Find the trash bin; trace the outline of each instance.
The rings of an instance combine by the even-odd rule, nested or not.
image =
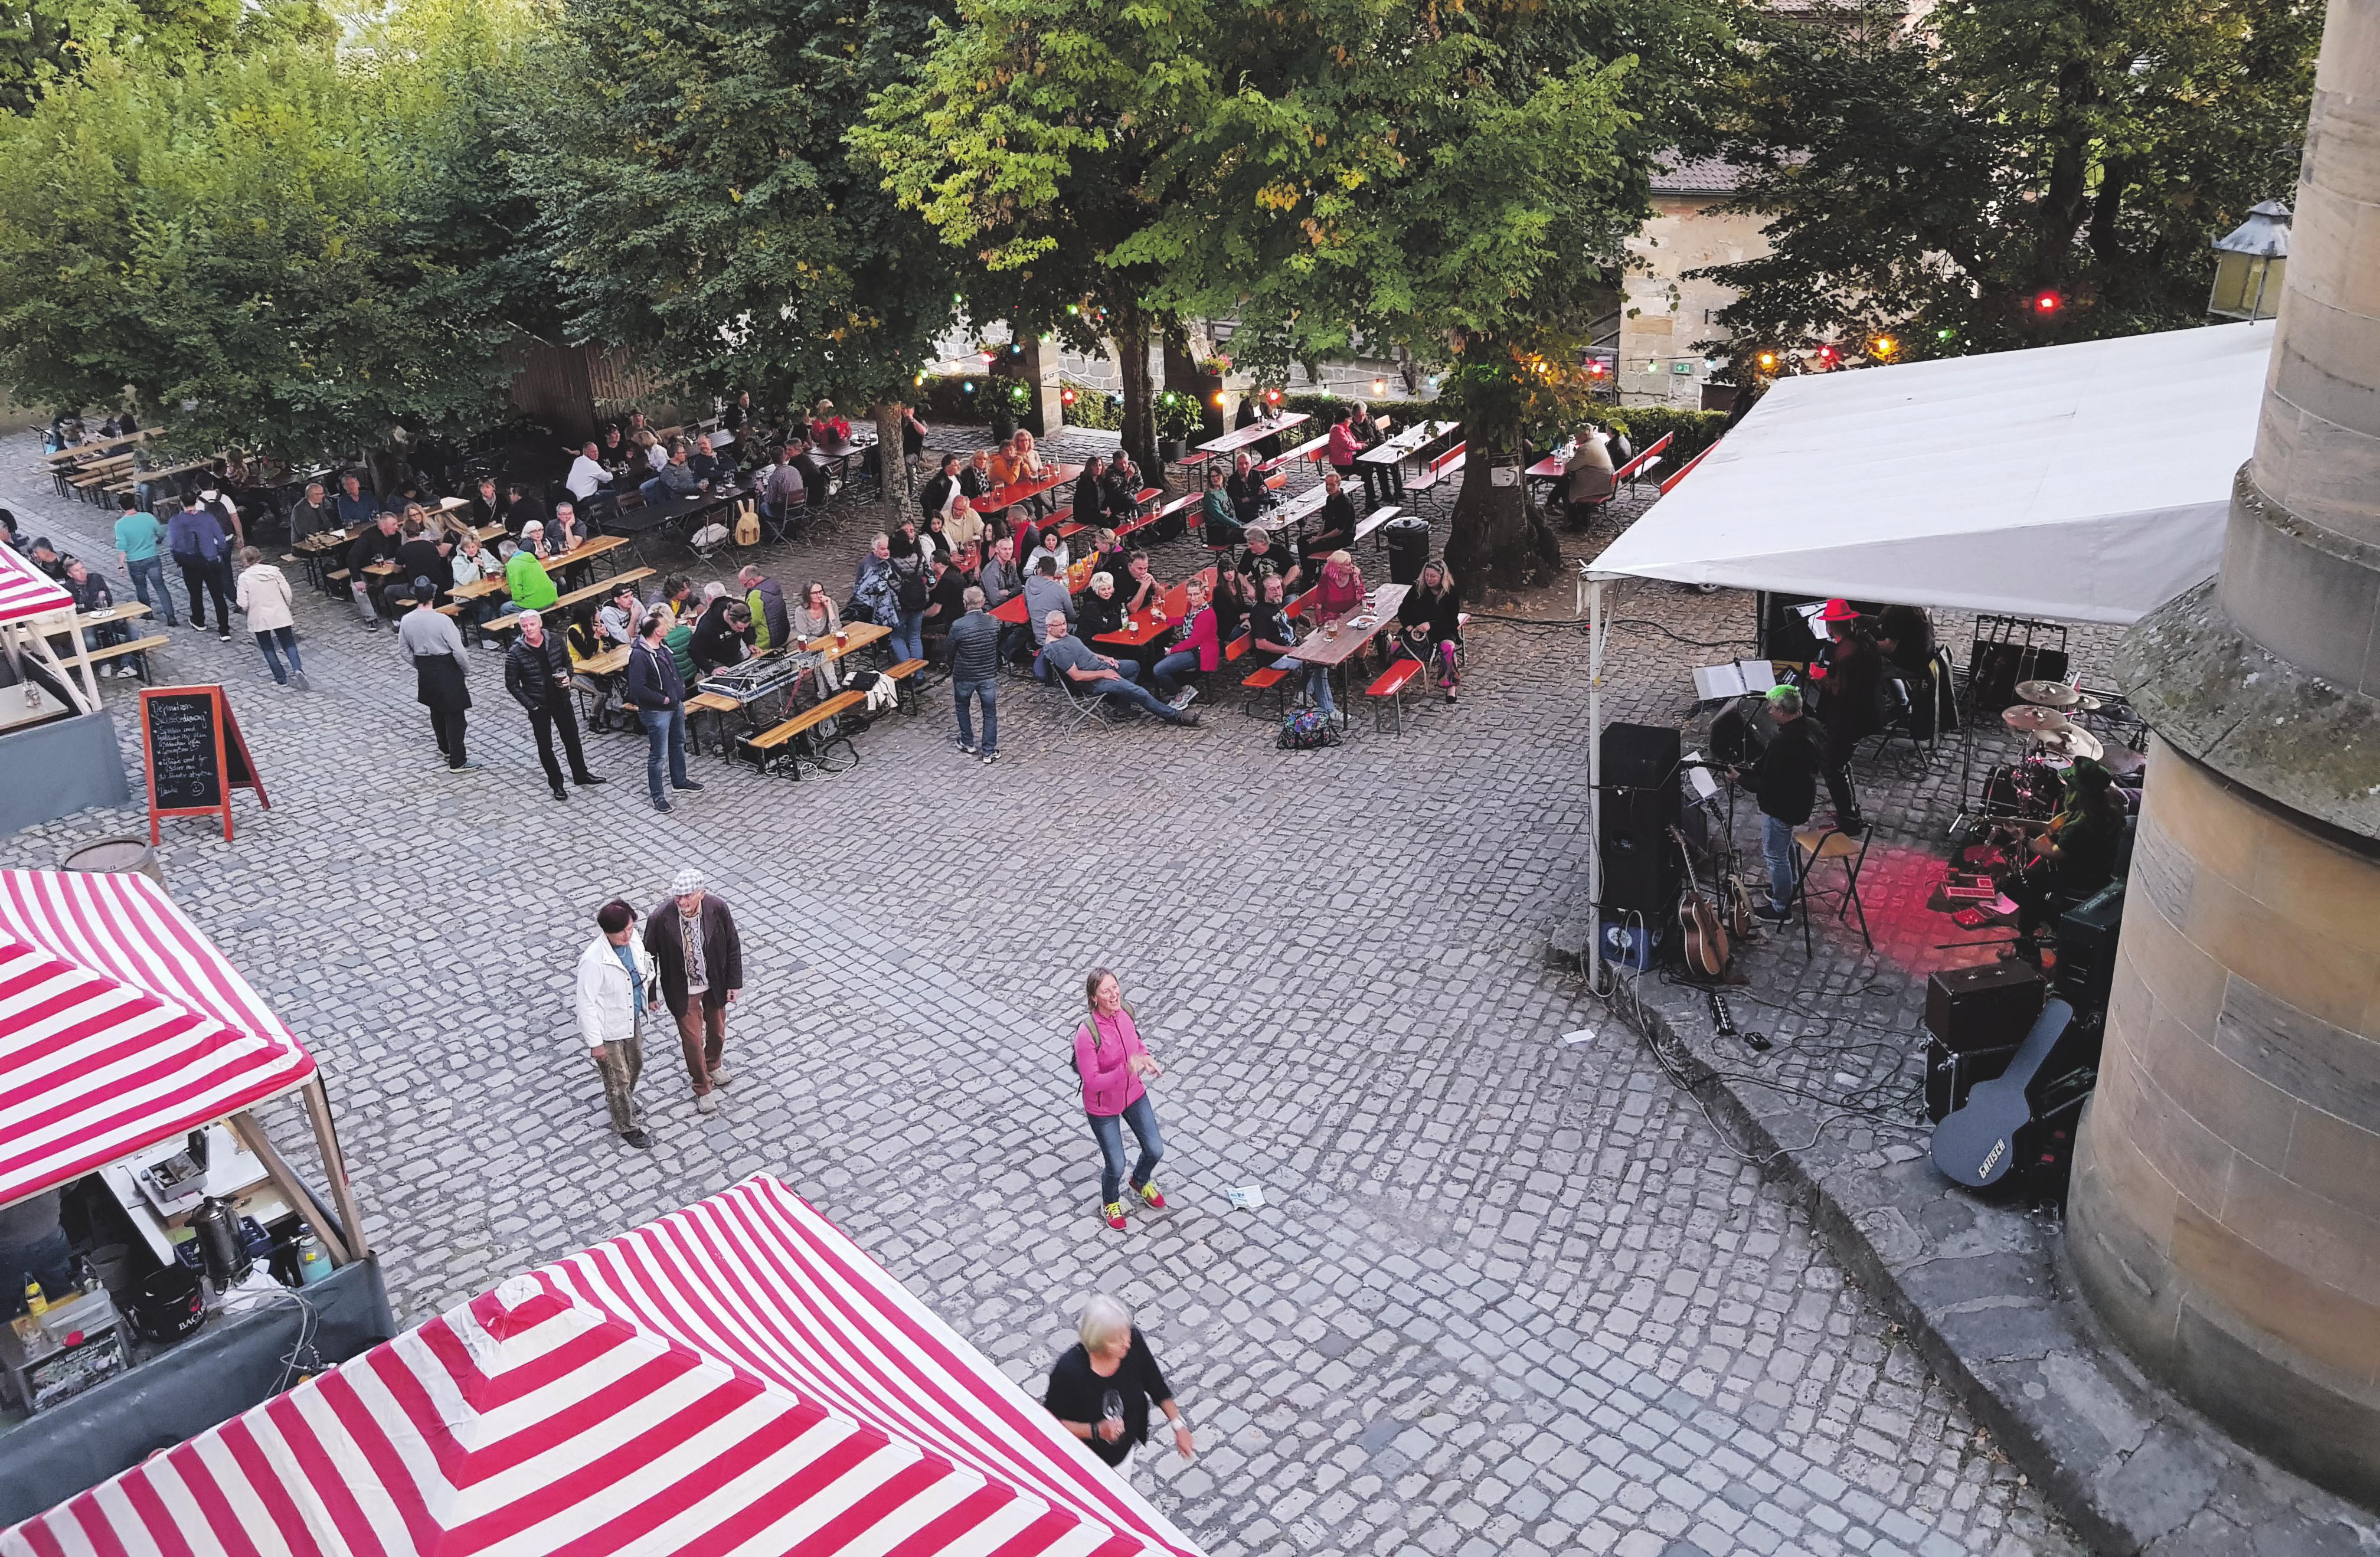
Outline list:
[[[165,885],[155,848],[137,835],[119,835],[93,840],[67,852],[60,861],[61,870],[98,873],[142,873],[162,887]]]
[[[1382,528],[1384,542],[1389,554],[1390,580],[1395,584],[1410,586],[1417,582],[1421,570],[1428,560],[1429,529],[1427,521],[1415,516],[1402,516],[1387,522]]]

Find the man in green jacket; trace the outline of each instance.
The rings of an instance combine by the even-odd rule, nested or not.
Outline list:
[[[506,611],[536,610],[540,612],[553,605],[559,597],[559,591],[535,553],[542,535],[542,525],[533,519],[523,529],[518,548],[505,565],[505,579],[510,601]]]

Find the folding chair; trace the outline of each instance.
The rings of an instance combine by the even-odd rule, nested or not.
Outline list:
[[[1859,878],[1867,845],[1867,834],[1855,839],[1830,826],[1796,828],[1794,835],[1797,861],[1794,902],[1787,909],[1800,906],[1806,959],[1813,953],[1809,918],[1810,881],[1820,862],[1831,859],[1843,862],[1845,884],[1835,895],[1835,917],[1840,918],[1855,909],[1864,945],[1873,953],[1874,946],[1859,892]]]
[[[1070,734],[1087,723],[1105,724],[1123,723],[1125,712],[1118,707],[1103,692],[1085,689],[1086,684],[1079,684],[1062,671],[1056,671],[1053,675],[1075,717],[1066,729]]]

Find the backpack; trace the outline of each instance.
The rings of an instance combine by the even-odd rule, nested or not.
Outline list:
[[[925,565],[921,559],[906,559],[892,565],[897,602],[904,612],[924,611],[929,602]]]
[[[1341,735],[1318,710],[1294,710],[1283,718],[1277,742],[1277,748],[1288,750],[1305,750],[1333,747],[1341,744]]]

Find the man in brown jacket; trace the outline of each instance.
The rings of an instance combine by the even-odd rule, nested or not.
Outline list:
[[[644,942],[657,967],[664,1002],[676,1019],[698,1113],[715,1113],[712,1088],[729,1084],[731,1075],[721,1065],[727,1008],[739,997],[742,981],[740,940],[726,903],[706,891],[701,871],[689,868],[679,871],[673,883],[671,898],[656,906],[648,918]]]

